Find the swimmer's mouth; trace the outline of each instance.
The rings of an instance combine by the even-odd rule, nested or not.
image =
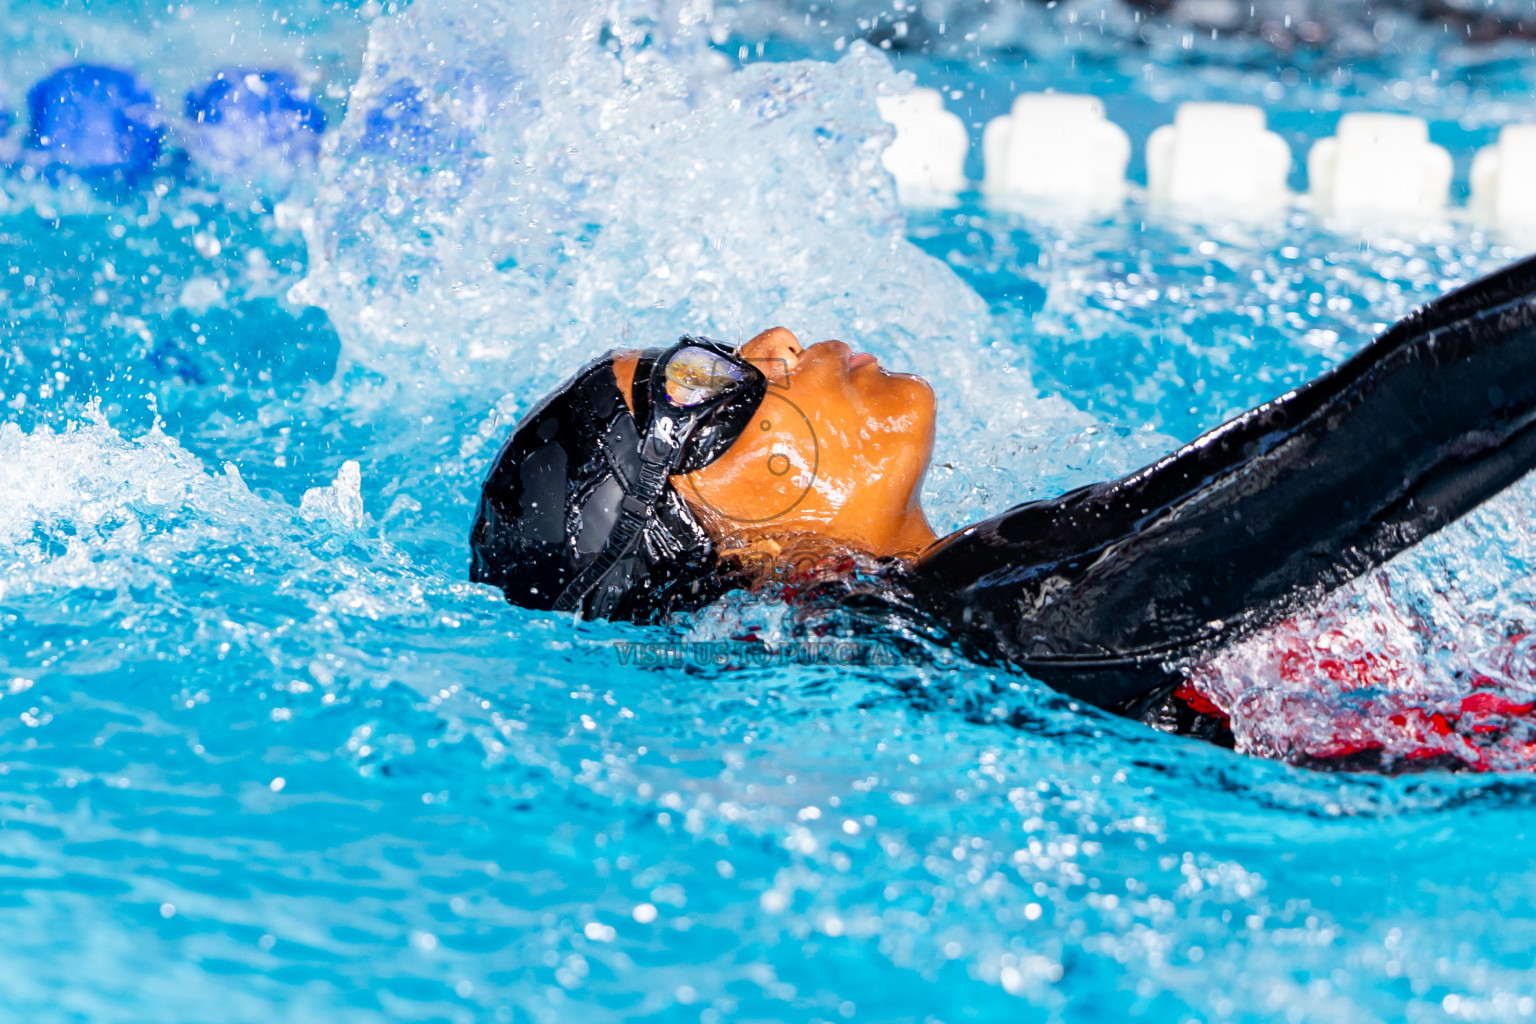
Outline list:
[[[855,370],[863,366],[877,363],[877,359],[873,354],[861,352],[853,355],[849,360],[848,367],[850,371]]]

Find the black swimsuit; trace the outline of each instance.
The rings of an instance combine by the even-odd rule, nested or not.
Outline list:
[[[923,554],[909,582],[921,606],[969,644],[1013,663],[1055,688],[1098,706],[1140,716],[1167,693],[1179,667],[1218,644],[1240,638],[1378,565],[1459,517],[1536,467],[1536,268],[1534,257],[1451,293],[1398,323],[1354,357],[1298,389],[1222,425],[1153,465],[1122,478],[1027,504],[946,537]]]

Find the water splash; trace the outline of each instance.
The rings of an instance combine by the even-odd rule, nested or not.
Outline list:
[[[774,323],[788,325],[808,341],[839,336],[935,383],[943,411],[930,507],[941,525],[958,525],[967,508],[998,509],[1059,481],[1135,464],[1139,445],[1107,434],[1084,446],[1096,426],[1065,402],[1039,399],[1026,375],[990,350],[1008,329],[950,269],[908,242],[892,182],[879,160],[891,131],[878,117],[875,98],[911,85],[870,47],[854,46],[840,61],[753,65],[736,70],[708,45],[701,10],[542,8],[537,14],[508,6],[448,3],[376,21],[346,121],[328,144],[320,202],[305,220],[310,272],[293,297],[325,307],[342,333],[346,357],[396,385],[424,378],[488,401],[503,391],[528,404],[593,353],[614,347],[659,345],[687,330],[738,340]]]
[[[359,462],[347,459],[342,465],[334,482],[326,487],[311,488],[305,491],[301,499],[300,512],[311,518],[323,518],[340,527],[354,529],[361,527],[364,521],[363,499],[361,493],[361,472]]]
[[[1310,763],[1402,769],[1445,766],[1495,770],[1536,770],[1536,667],[1530,655],[1532,624],[1536,622],[1536,592],[1525,569],[1536,552],[1529,525],[1536,502],[1536,481],[1527,479],[1428,541],[1335,593],[1317,607],[1215,656],[1192,675],[1193,687],[1229,720],[1240,752]]]

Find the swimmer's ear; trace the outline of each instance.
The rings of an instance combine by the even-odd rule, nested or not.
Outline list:
[[[633,395],[633,384],[639,360],[642,354],[641,350],[615,350],[610,354],[616,384],[632,416],[636,413]]]

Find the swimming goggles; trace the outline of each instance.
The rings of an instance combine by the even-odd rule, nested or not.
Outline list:
[[[625,492],[618,516],[602,547],[561,592],[554,605],[556,611],[575,611],[633,549],[653,518],[672,475],[700,470],[720,457],[740,437],[767,393],[768,380],[762,371],[742,358],[724,343],[703,337],[687,336],[659,354],[654,350],[644,352],[637,366],[632,391],[635,419],[640,435],[638,480],[631,485],[621,479]]]

